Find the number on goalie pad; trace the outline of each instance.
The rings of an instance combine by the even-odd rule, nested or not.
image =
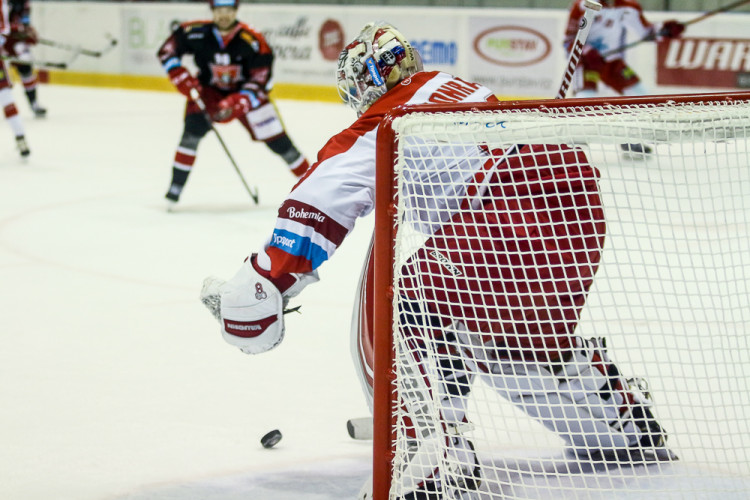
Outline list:
[[[279,135],[284,132],[283,126],[275,107],[271,102],[267,102],[259,107],[250,111],[245,115],[248,122],[254,138],[260,141],[264,141]]]

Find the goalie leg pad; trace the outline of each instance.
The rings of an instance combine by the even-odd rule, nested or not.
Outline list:
[[[635,379],[625,379],[608,356],[602,339],[585,339],[576,338],[576,347],[563,363],[552,366],[542,363],[505,359],[480,346],[474,346],[471,354],[478,366],[483,380],[529,415],[560,436],[579,453],[591,455],[615,456],[624,450],[639,448],[664,448],[667,435],[653,416],[650,398],[647,391],[640,389]],[[467,342],[470,334],[461,331],[462,342]]]

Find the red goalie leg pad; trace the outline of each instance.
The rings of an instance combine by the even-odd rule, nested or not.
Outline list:
[[[559,146],[536,146],[495,166],[492,194],[486,197],[483,208],[459,213],[428,241],[405,267],[406,287],[423,293],[444,321],[461,320],[470,332],[482,333],[484,343],[492,343],[512,357],[552,362],[570,348],[573,334],[599,262],[606,229],[598,191],[598,172],[589,165],[582,152]]]

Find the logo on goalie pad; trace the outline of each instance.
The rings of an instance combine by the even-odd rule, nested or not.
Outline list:
[[[277,321],[277,317],[274,315],[258,320],[245,322],[226,319],[223,319],[224,329],[227,333],[238,337],[247,338],[252,338],[257,337],[264,333],[268,328],[270,326]]]
[[[430,255],[438,261],[450,274],[456,277],[462,276],[463,274],[461,270],[446,257],[437,251],[434,250],[430,252]]]

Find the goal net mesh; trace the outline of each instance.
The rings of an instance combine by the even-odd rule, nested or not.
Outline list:
[[[393,207],[387,219],[393,224],[392,308],[393,362],[391,498],[714,498],[747,498],[750,491],[750,103],[738,99],[730,102],[659,102],[648,104],[412,112],[394,120]],[[408,497],[416,491],[438,495]]]

